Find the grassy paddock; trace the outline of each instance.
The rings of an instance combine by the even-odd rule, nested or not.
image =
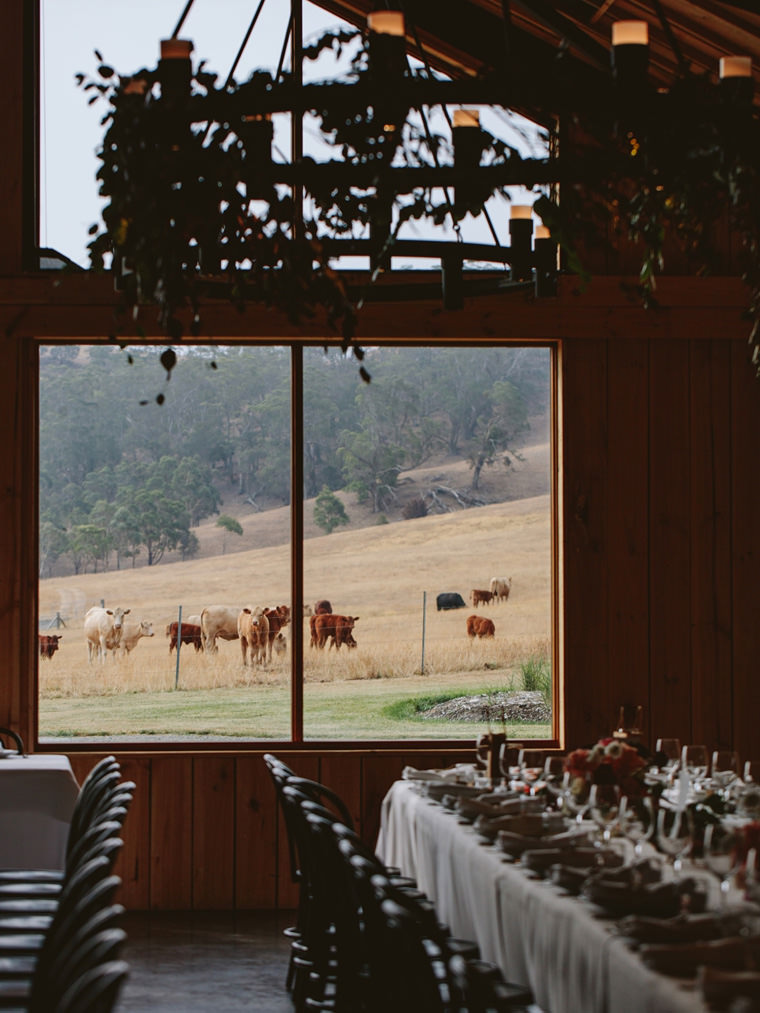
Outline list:
[[[315,538],[306,543],[304,578],[308,600],[329,597],[335,611],[360,617],[355,628],[356,650],[305,650],[305,730],[308,738],[472,738],[484,725],[402,718],[388,706],[407,698],[452,690],[468,693],[523,687],[522,667],[529,658],[550,659],[549,498],[538,498]],[[222,642],[217,656],[198,655],[184,646],[176,691],[176,655],[169,656],[164,630],[181,602],[184,616],[200,612],[205,603],[249,604],[287,602],[288,553],[278,546],[192,562],[42,581],[40,587],[41,614],[63,613],[67,623],[59,652],[49,661],[40,661],[40,734],[44,739],[60,736],[134,736],[138,735],[285,738],[290,736],[290,655],[276,657],[267,668],[243,668],[238,642]],[[82,629],[84,611],[100,601],[131,608],[131,618],[152,620],[156,636],[142,639],[129,657],[89,665]],[[434,591],[428,592],[424,612],[421,587],[459,591],[466,597],[472,587],[487,587],[492,570],[514,576],[510,601],[478,611],[495,620],[495,639],[469,641],[464,626],[471,608],[437,613]],[[545,737],[548,726],[509,729],[515,737]]]

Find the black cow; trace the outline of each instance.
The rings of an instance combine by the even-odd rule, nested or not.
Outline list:
[[[461,595],[455,592],[446,592],[436,595],[437,611],[462,608],[467,606]]]

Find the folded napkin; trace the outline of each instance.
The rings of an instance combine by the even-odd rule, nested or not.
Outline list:
[[[551,881],[557,886],[569,893],[573,895],[578,895],[584,887],[589,874],[587,867],[575,867],[564,864],[556,864],[551,867],[550,874]]]
[[[599,877],[606,882],[616,882],[632,887],[659,882],[662,877],[660,864],[652,859],[646,859],[631,865],[624,865],[622,861],[617,863],[618,867],[615,871],[609,868],[599,872]]]
[[[760,965],[760,937],[747,938],[739,936],[711,941],[664,944],[645,944],[640,947],[639,953],[646,964],[661,973],[682,977],[692,977],[700,966],[704,965],[738,971],[757,970]]]
[[[564,817],[558,813],[517,813],[499,819],[500,829],[519,835],[531,837],[541,837],[555,835],[566,830],[567,825]]]
[[[458,797],[475,797],[480,793],[479,789],[473,786],[442,780],[444,781],[424,781],[422,787],[425,795],[435,801],[441,801],[445,796]]]
[[[707,941],[739,935],[744,923],[744,916],[740,913],[728,912],[724,914],[707,913],[697,914],[681,914],[667,920],[636,915],[625,916],[618,924],[618,930],[621,934],[634,941],[644,943],[683,943]]]
[[[622,917],[628,914],[638,914],[665,918],[674,917],[685,908],[694,911],[703,911],[706,904],[706,894],[699,889],[695,880],[687,879],[677,881],[631,884],[598,874],[590,877],[583,888],[583,894],[592,903],[600,907],[611,917]]]
[[[487,818],[494,818],[505,814],[505,809],[497,803],[484,800],[483,796],[470,797],[464,796],[459,796],[456,801],[456,811],[461,818],[470,822],[474,822],[481,815]]]
[[[469,765],[457,765],[453,767],[441,769],[418,769],[408,765],[403,768],[401,779],[415,781],[449,782],[470,783],[474,778],[474,768]]]
[[[699,968],[697,978],[698,984],[703,997],[708,1005],[714,1008],[725,1008],[731,1000],[740,997],[748,997],[755,1000],[760,1000],[760,971],[735,971],[704,965]]]
[[[503,830],[499,830],[497,837],[497,843],[501,850],[515,858],[519,857],[527,850],[563,849],[579,839],[577,833],[573,831],[541,837],[534,837]]]

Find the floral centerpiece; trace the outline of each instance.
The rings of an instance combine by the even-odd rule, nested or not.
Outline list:
[[[592,784],[614,786],[618,786],[621,792],[632,799],[637,799],[649,794],[650,788],[645,779],[645,773],[649,763],[637,748],[624,742],[618,738],[611,737],[600,739],[592,748],[577,748],[565,758],[565,770],[569,773],[571,780],[571,790],[576,797],[581,798],[586,796]]]

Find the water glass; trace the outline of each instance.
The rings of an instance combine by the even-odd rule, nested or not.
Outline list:
[[[527,787],[530,795],[535,795],[536,790],[543,773],[545,758],[545,753],[543,750],[531,749],[521,749],[518,756],[519,777]]]
[[[678,876],[681,870],[683,860],[691,851],[693,846],[692,827],[688,809],[677,810],[661,807],[658,812],[656,825],[657,831],[656,843],[658,848],[669,860],[674,875]]]
[[[736,829],[725,824],[710,824],[705,828],[703,846],[703,865],[718,878],[719,884],[721,905],[725,904],[726,897],[729,892],[732,878],[738,870],[741,859],[740,843],[739,835]]]
[[[739,754],[732,750],[717,750],[712,753],[711,772],[711,779],[723,793],[727,793],[728,789],[738,780],[740,768]]]
[[[615,831],[626,808],[627,798],[622,794],[619,785],[593,784],[589,793],[589,812],[599,831],[600,845],[608,844]]]
[[[679,764],[681,756],[681,741],[677,738],[672,737],[670,738],[657,738],[655,750],[661,763],[661,770],[670,777],[675,771]]]
[[[627,803],[623,809],[619,821],[621,832],[633,845],[634,862],[639,861],[642,855],[644,843],[654,835],[655,827],[655,812],[651,797],[645,796],[635,799],[627,798]]]
[[[682,767],[688,774],[693,787],[696,791],[706,777],[708,768],[708,751],[705,745],[690,744],[683,747],[681,757]]]

